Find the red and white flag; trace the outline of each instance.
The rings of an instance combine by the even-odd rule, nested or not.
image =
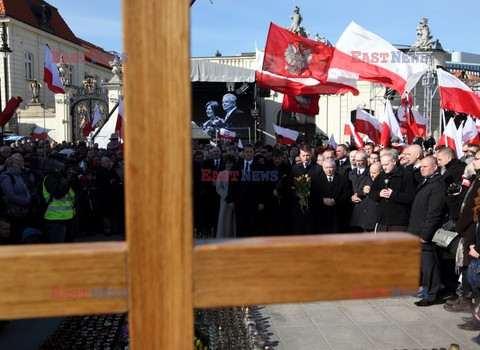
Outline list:
[[[426,135],[426,130],[428,122],[428,119],[421,115],[421,114],[418,110],[411,108],[413,109],[410,109],[413,114],[417,127],[418,136],[423,137],[423,139]],[[407,134],[407,119],[405,111],[405,109],[403,106],[399,106],[397,110],[397,115],[401,123],[401,131],[403,134]]]
[[[319,103],[320,95],[298,95],[296,96],[284,95],[282,105],[282,110],[293,112],[300,113],[311,116],[317,115],[319,112]]]
[[[116,132],[120,139],[124,140],[124,135],[123,130],[125,117],[124,112],[123,98],[119,96],[118,105],[118,115],[116,124],[115,128],[115,132]]]
[[[350,120],[347,120],[344,127],[344,135],[348,135],[352,137],[353,138],[356,145],[357,149],[361,150],[364,146],[364,143],[362,139],[351,122]]]
[[[1,112],[0,117],[0,127],[4,129],[5,126],[9,121],[15,113],[20,104],[24,101],[21,97],[17,96],[18,97],[11,97],[6,106],[4,110]]]
[[[92,119],[85,125],[82,131],[84,137],[87,137],[90,133],[94,131],[96,127],[96,125],[101,119],[101,114],[98,105],[95,105],[94,111],[94,115]]]
[[[32,130],[31,137],[34,140],[38,139],[43,140],[44,140],[47,138],[49,130],[50,131],[54,129],[49,129],[38,126],[37,125],[33,131]]]
[[[345,30],[336,44],[329,70],[327,82],[343,83],[348,85],[356,86],[356,80],[365,80],[381,84],[397,90],[401,96],[405,91],[410,91],[416,84],[421,77],[427,70],[428,66],[419,59],[405,54],[383,39],[353,22],[345,29]]]
[[[466,142],[477,145],[480,145],[480,142],[479,133],[477,129],[476,124],[472,117],[468,116],[463,126],[463,141]]]
[[[51,51],[48,45],[46,45],[45,48],[44,76],[44,82],[47,83],[49,90],[57,94],[65,94],[65,89],[61,80],[60,76],[59,71],[53,59]]]
[[[380,117],[380,121],[382,124],[382,130],[380,142],[384,147],[389,147],[391,137],[398,137],[402,141],[402,135],[400,127],[398,122],[394,114],[393,109],[389,100],[387,99],[385,107],[384,115]]]
[[[480,119],[476,118],[475,117],[475,123],[478,131],[480,134]]]
[[[437,69],[438,82],[441,102],[441,108],[451,110],[456,112],[468,114],[480,118],[480,96],[479,96],[463,82],[451,74],[442,69]]]
[[[265,54],[263,66],[264,70],[283,76],[295,78],[306,78],[311,77],[323,82],[325,82],[327,77],[328,66],[333,54],[333,48],[321,42],[312,40],[295,34],[272,23],[271,22],[265,48]]]
[[[224,128],[220,128],[219,136],[221,140],[222,139],[228,140],[233,143],[235,140],[236,136],[236,132],[228,130]]]
[[[451,148],[456,151],[458,159],[459,158],[463,157],[463,153],[462,148],[463,142],[462,140],[463,136],[462,125],[458,130],[456,127],[453,116],[449,121],[445,127],[444,133],[441,136],[438,141],[437,146],[446,146]]]
[[[380,122],[367,112],[360,107],[358,107],[356,113],[355,128],[357,132],[362,133],[366,135],[376,144],[380,143],[380,141],[382,130],[382,126]]]
[[[330,95],[335,94],[344,94],[350,91],[353,95],[357,96],[359,93],[356,88],[334,83],[325,84],[316,79],[310,77],[306,78],[302,77],[296,78],[289,77],[276,74],[263,69],[264,53],[256,49],[256,83],[257,85],[283,94],[295,96],[297,95],[320,94]]]
[[[273,124],[276,140],[278,144],[296,144],[296,141],[299,135],[299,132],[297,131],[281,127],[274,124]]]

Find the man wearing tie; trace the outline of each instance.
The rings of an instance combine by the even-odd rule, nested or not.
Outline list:
[[[351,232],[362,232],[363,230],[362,226],[364,211],[364,205],[362,205],[362,201],[366,198],[366,194],[363,191],[364,186],[371,184],[369,176],[369,169],[367,165],[367,155],[365,151],[358,151],[355,155],[354,161],[355,163],[355,169],[349,173],[349,179],[352,185],[353,195],[350,200],[353,204],[353,208],[350,220]]]
[[[264,223],[263,213],[265,201],[265,184],[261,181],[256,181],[256,177],[252,173],[257,172],[264,171],[263,166],[259,163],[254,161],[254,146],[250,144],[244,146],[244,159],[239,159],[235,168],[238,173],[235,179],[232,179],[228,190],[228,194],[226,198],[227,203],[235,210],[236,228],[236,233],[237,237],[261,236],[264,232],[263,221]]]
[[[347,145],[341,144],[336,146],[336,157],[337,161],[336,162],[337,172],[341,174],[341,175],[345,175],[348,176],[348,173],[351,171],[350,162],[348,155],[348,150],[346,146]]]
[[[291,199],[291,212],[293,233],[298,235],[315,233],[313,225],[313,212],[312,208],[316,205],[315,200],[312,196],[307,196],[308,208],[302,208],[299,203],[300,199],[305,197],[305,195],[296,192],[294,188],[294,178],[304,175],[308,175],[311,179],[311,186],[313,187],[318,177],[318,170],[316,166],[311,163],[311,147],[307,144],[303,144],[299,147],[301,163],[293,165],[291,169],[288,183],[289,195]]]
[[[326,159],[323,163],[323,172],[319,177],[318,186],[314,186],[312,194],[319,198],[316,216],[317,231],[323,233],[338,233],[347,232],[350,212],[348,207],[352,193],[351,186],[348,178],[336,172],[336,162],[332,159]]]

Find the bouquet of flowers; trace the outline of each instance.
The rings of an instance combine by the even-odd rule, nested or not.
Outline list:
[[[307,175],[309,174],[305,174],[294,178],[294,185],[293,189],[295,190],[297,195],[301,195],[299,200],[299,204],[302,211],[305,215],[305,210],[308,210],[308,198],[310,195],[311,182],[311,178]]]

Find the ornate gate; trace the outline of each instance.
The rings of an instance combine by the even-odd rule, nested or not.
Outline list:
[[[95,105],[98,105],[101,116],[101,120],[96,125],[100,126],[104,123],[108,115],[108,97],[107,90],[98,86],[95,78],[91,76],[85,76],[84,80],[82,81],[83,87],[78,88],[76,92],[72,95],[70,100],[72,121],[72,141],[82,140],[86,138],[82,133],[84,127],[94,116]]]

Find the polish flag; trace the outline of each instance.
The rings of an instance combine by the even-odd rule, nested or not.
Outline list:
[[[33,131],[32,130],[31,137],[34,140],[38,139],[43,140],[44,140],[47,138],[49,130],[50,131],[54,129],[48,129],[38,126],[37,125]]]
[[[123,130],[125,117],[124,111],[123,98],[119,96],[118,105],[118,113],[117,120],[115,128],[115,132],[116,132],[120,139],[124,140]]]
[[[450,118],[450,119],[445,128],[444,132],[441,136],[436,146],[446,146],[451,148],[456,151],[458,159],[459,158],[463,157],[463,153],[462,148],[463,142],[462,140],[463,136],[462,125],[458,130],[455,125],[454,118]]]
[[[471,116],[468,116],[463,126],[463,136],[462,140],[465,142],[472,143],[470,144],[480,145],[480,142],[479,133],[476,126],[475,122]]]
[[[450,110],[461,113],[469,114],[480,118],[480,97],[471,89],[459,79],[442,69],[437,69],[438,82],[441,102],[441,108]]]
[[[356,113],[356,117],[355,126],[356,131],[364,134],[368,136],[374,143],[378,144],[380,141],[382,130],[382,126],[380,122],[371,115],[364,110],[358,106]]]
[[[353,22],[352,21],[341,36],[336,45],[332,60],[329,69],[327,82],[343,83],[352,86],[356,86],[356,80],[365,80],[384,85],[394,89],[398,91],[401,96],[405,91],[410,91],[416,84],[423,74],[427,71],[428,67],[426,63],[419,62],[419,59],[405,54],[383,39]]]
[[[418,135],[416,136],[425,137],[426,135],[426,130],[428,122],[428,119],[423,116],[419,111],[415,109],[411,109],[417,125]],[[406,134],[407,133],[406,128],[407,130],[407,120],[406,116],[405,109],[403,106],[399,106],[397,110],[397,115],[401,123],[401,129],[402,133]]]
[[[49,90],[57,94],[65,94],[65,89],[61,80],[60,76],[59,71],[53,59],[51,51],[48,45],[46,45],[45,48],[44,76],[44,82],[47,83]]]
[[[13,116],[19,106],[23,101],[22,97],[16,96],[18,97],[12,97],[8,102],[4,110],[1,112],[0,117],[0,127],[4,129],[5,126]]]
[[[380,117],[380,121],[382,124],[382,130],[380,142],[384,147],[388,147],[390,143],[390,139],[395,136],[400,138],[402,141],[402,135],[400,127],[396,118],[394,114],[393,109],[389,100],[387,99],[385,107],[384,115]]]
[[[311,116],[316,116],[319,112],[319,101],[320,97],[317,93],[317,95],[300,95],[296,96],[284,95],[282,105],[282,110],[293,112],[300,113]]]
[[[350,120],[347,120],[345,125],[344,128],[344,133],[345,135],[349,135],[353,138],[356,145],[357,149],[361,150],[364,146],[364,143],[353,125]]]
[[[332,83],[327,84],[323,83],[318,80],[311,77],[306,78],[302,77],[295,78],[279,75],[263,69],[264,54],[262,51],[256,50],[256,71],[255,73],[257,85],[280,93],[293,96],[300,95],[305,95],[322,94],[326,95],[339,94],[344,94],[350,92],[357,97],[359,93],[356,88],[340,84]]]
[[[96,103],[94,110],[94,116],[84,127],[82,131],[84,137],[87,137],[90,133],[94,131],[97,123],[100,121],[102,116],[101,115],[98,105]]]
[[[220,128],[219,136],[221,140],[222,139],[228,140],[233,143],[235,141],[236,133],[236,132],[228,130],[224,128]]]
[[[336,149],[337,145],[337,144],[335,140],[333,132],[330,137],[329,142],[328,144],[334,149]]]
[[[296,144],[296,141],[299,135],[299,132],[297,131],[281,127],[274,124],[273,125],[274,131],[277,143],[280,144]]]
[[[476,118],[475,117],[475,121],[476,127],[479,133],[480,133],[480,119]]]

